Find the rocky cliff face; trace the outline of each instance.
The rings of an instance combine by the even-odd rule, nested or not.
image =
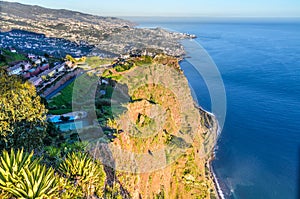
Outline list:
[[[122,77],[119,81],[112,96],[112,102],[116,102],[120,99],[129,99],[122,101],[122,105],[126,109],[120,114],[116,112],[114,126],[119,133],[110,145],[102,145],[98,153],[103,155],[104,150],[109,153],[111,164],[116,171],[115,178],[122,188],[129,193],[128,198],[215,198],[213,183],[208,169],[206,165],[217,137],[217,123],[213,116],[200,109],[195,105],[186,79],[180,69],[177,61],[170,57],[156,57],[152,64],[138,66],[131,70],[122,73]],[[107,159],[102,160],[107,163]]]

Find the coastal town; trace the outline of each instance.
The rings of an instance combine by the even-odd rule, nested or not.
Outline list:
[[[12,30],[22,30],[32,33],[36,33],[44,35],[45,39],[50,40],[51,43],[65,39],[79,45],[83,45],[85,49],[87,46],[90,55],[95,56],[99,55],[112,57],[121,54],[128,53],[133,50],[150,48],[154,49],[161,50],[166,54],[174,56],[183,56],[185,53],[183,46],[177,40],[190,39],[197,37],[193,34],[173,32],[167,31],[161,28],[136,28],[134,23],[126,20],[110,17],[101,17],[64,10],[47,10],[47,14],[43,8],[36,6],[32,8],[18,3],[14,3],[14,9],[5,2],[0,2],[1,9],[0,12],[0,32],[8,32]],[[24,11],[25,15],[21,15],[14,11],[19,9]],[[49,38],[57,38],[54,42]],[[22,46],[28,46],[30,44]],[[58,53],[64,53],[56,51]]]
[[[32,54],[43,55],[47,54],[56,57],[64,57],[68,54],[73,55],[71,56],[78,57],[85,56],[93,50],[93,46],[87,45],[86,43],[82,42],[78,44],[74,42],[69,41],[65,39],[59,38],[46,37],[44,34],[39,34],[32,32],[24,31],[16,29],[8,32],[0,32],[0,48],[6,48],[13,49],[17,48],[19,52],[34,53]]]

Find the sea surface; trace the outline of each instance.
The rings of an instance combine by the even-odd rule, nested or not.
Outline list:
[[[300,186],[299,182],[300,130],[300,20],[296,19],[292,20],[286,19],[277,20],[259,19],[238,20],[226,19],[221,20],[215,19],[174,19],[137,18],[131,19],[138,23],[140,27],[162,27],[170,30],[194,34],[198,36],[196,40],[209,54],[219,69],[225,86],[227,99],[227,112],[225,124],[220,137],[216,154],[216,159],[213,163],[215,171],[227,198],[240,199],[295,199],[300,198],[299,191]],[[181,65],[198,99],[200,105],[207,110],[211,111],[211,101],[207,87],[201,76],[188,61],[182,61]]]

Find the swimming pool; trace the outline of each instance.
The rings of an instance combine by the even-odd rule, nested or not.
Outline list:
[[[53,123],[60,123],[64,122],[61,120],[61,116],[57,115],[58,116],[52,116],[48,118],[48,122],[49,121]],[[74,121],[75,120],[75,116],[67,116],[69,117],[69,121]]]

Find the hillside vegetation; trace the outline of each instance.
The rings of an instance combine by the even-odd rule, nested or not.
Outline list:
[[[131,59],[126,61],[134,64],[131,68],[119,71],[115,68],[106,71],[102,77],[110,79],[115,82],[110,100],[111,104],[110,116],[106,124],[114,133],[112,140],[108,134],[97,129],[82,130],[79,136],[98,148],[91,147],[90,151],[104,161],[104,164],[115,168],[114,174],[121,185],[129,194],[130,198],[215,198],[213,183],[207,165],[211,150],[216,140],[216,124],[212,116],[197,108],[191,95],[187,81],[180,68],[177,58],[160,55],[152,59],[145,57]],[[116,106],[118,103],[123,107],[122,111]],[[104,142],[108,144],[100,144]]]
[[[72,87],[72,108],[84,109],[88,113],[93,125],[71,133],[75,140],[70,140],[51,124],[45,122],[44,133],[37,142],[33,152],[21,142],[11,144],[8,148],[25,148],[25,150],[2,150],[0,165],[0,198],[98,198],[171,199],[213,199],[217,197],[207,163],[216,140],[216,129],[217,124],[214,117],[197,107],[191,95],[188,83],[179,66],[177,58],[160,55],[154,58],[146,57],[134,58],[124,61],[132,63],[132,67],[119,73],[115,68],[108,69],[104,74],[97,73],[97,69],[92,73],[88,73],[77,79],[65,92],[65,99],[70,99]],[[21,122],[35,129],[33,121],[25,121],[20,114],[16,116]],[[27,103],[34,102],[38,104],[39,98],[34,95],[29,97]],[[97,75],[107,82],[103,86]],[[25,133],[28,138],[27,142],[36,141]],[[3,92],[10,94],[10,90],[2,88]],[[24,135],[21,128],[19,132],[20,138]],[[20,86],[20,92],[25,92],[24,87]],[[10,85],[15,85],[12,78]],[[107,91],[103,96],[101,90]],[[15,131],[12,127],[8,132]],[[3,140],[7,134],[2,134]],[[55,103],[55,99],[48,104]],[[64,96],[62,93],[57,99]],[[3,109],[1,115],[6,113]],[[3,122],[3,127],[8,128]],[[44,107],[41,116],[45,112]],[[35,130],[41,130],[40,126]],[[16,98],[15,104],[19,103]],[[15,122],[9,121],[10,125]]]
[[[10,62],[11,63],[17,61],[27,60],[27,59],[24,55],[16,53],[10,52],[9,50],[3,49],[0,48],[0,53],[1,51],[0,58],[0,67],[4,66],[8,66]]]

